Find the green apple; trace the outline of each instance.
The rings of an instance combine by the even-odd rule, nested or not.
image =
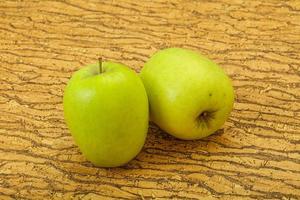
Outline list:
[[[157,52],[148,61],[143,68],[140,75],[146,89],[150,106],[150,119],[166,132],[178,138],[189,140],[203,138],[213,133],[221,127],[228,117],[233,107],[234,95],[233,88],[230,80],[221,68],[217,64],[205,57],[194,51],[178,48],[168,48]]]
[[[132,70],[121,64],[110,62],[99,63],[90,65],[74,73],[66,86],[64,94],[63,103],[65,120],[76,143],[85,157],[90,161],[97,166],[106,167],[114,167],[124,165],[136,156],[143,147],[147,133],[148,127],[148,101],[146,92],[140,77]]]

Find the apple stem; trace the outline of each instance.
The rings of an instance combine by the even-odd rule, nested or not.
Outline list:
[[[102,57],[100,57],[98,58],[99,66],[99,73],[101,74],[103,72],[102,65]]]

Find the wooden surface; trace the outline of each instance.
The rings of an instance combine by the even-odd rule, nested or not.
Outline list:
[[[167,1],[163,0],[145,1],[117,0],[113,1],[59,0],[44,1],[32,0],[0,0],[0,199],[179,199],[300,199],[300,25],[300,1],[216,0],[203,1],[197,0]],[[232,78],[236,94],[236,100],[231,117],[221,130],[212,136],[202,140],[188,142],[175,139],[162,132],[152,124],[143,150],[137,158],[124,167],[112,169],[96,168],[84,159],[76,147],[64,122],[62,104],[63,89],[72,73],[86,64],[95,62],[99,53],[105,59],[124,63],[138,71],[151,54],[161,48],[174,46],[195,49],[219,63]]]

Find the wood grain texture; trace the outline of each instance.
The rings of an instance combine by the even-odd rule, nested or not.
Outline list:
[[[110,1],[82,0],[50,0],[46,1],[32,0],[0,0],[0,7],[0,199],[210,199],[242,199],[300,199],[300,1],[271,0],[267,1],[257,0],[246,1],[242,0],[176,0],[172,1],[160,0],[149,1],[117,0]],[[100,53],[104,59],[125,63],[138,72],[150,55],[161,48],[175,46],[197,50],[219,63],[232,78],[236,94],[234,109],[230,118],[220,131],[208,138],[197,141],[181,141],[168,136],[151,123],[146,145],[137,158],[122,168],[108,169],[96,168],[84,159],[75,145],[63,119],[62,100],[63,90],[72,73],[84,65],[95,62]]]

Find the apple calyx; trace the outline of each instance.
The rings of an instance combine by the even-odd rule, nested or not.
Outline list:
[[[216,111],[205,111],[201,112],[197,118],[198,125],[201,126],[206,126],[208,129],[210,126],[210,120],[214,118],[214,112]]]
[[[103,73],[102,62],[102,57],[100,57],[98,58],[99,66],[99,74]]]

